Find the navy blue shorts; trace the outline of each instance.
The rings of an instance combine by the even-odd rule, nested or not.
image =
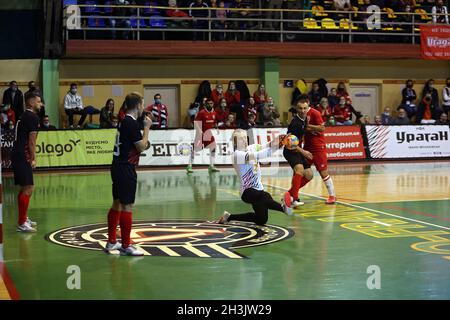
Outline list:
[[[33,173],[31,165],[28,161],[25,160],[25,156],[15,155],[13,155],[12,158],[12,169],[13,167],[15,185],[26,186],[30,185],[34,185],[33,177]]]
[[[124,205],[134,204],[137,184],[137,176],[136,171],[134,166],[130,164],[125,164],[117,163],[111,165],[112,190],[113,199],[115,200],[119,199],[120,203]]]
[[[311,167],[311,166],[307,160],[307,159],[303,157],[300,153],[288,150],[284,147],[283,154],[283,155],[293,170],[295,166],[299,164],[303,165],[304,169],[307,169]]]

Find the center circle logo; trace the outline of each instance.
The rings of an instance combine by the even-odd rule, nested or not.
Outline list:
[[[234,223],[223,225],[197,220],[158,220],[156,221],[135,221],[132,226],[131,237],[133,245],[139,248],[147,256],[193,257],[212,258],[247,258],[233,250],[238,249],[269,244],[290,238],[294,235],[294,230],[274,225],[267,225],[261,226],[249,223]],[[75,248],[101,251],[105,247],[108,237],[108,227],[106,223],[97,223],[70,227],[58,230],[46,235],[46,240],[59,245]],[[119,254],[118,251],[111,254]],[[120,237],[120,230],[117,235]]]

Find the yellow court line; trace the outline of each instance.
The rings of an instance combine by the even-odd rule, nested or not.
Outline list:
[[[11,298],[5,285],[2,277],[0,273],[0,300],[11,300]]]
[[[374,209],[364,207],[349,203],[340,201],[337,201],[336,203],[357,208],[362,210],[369,211],[376,213],[390,216],[419,223],[447,230],[450,230],[450,227],[446,227],[418,220],[397,215],[388,213]],[[322,199],[326,200],[327,198],[306,193],[302,192],[302,194],[315,198]],[[265,183],[266,186],[285,191],[288,191],[288,189],[277,186],[266,184]]]
[[[242,258],[241,256],[237,255],[230,251],[219,246],[215,244],[208,244],[208,246],[214,250],[215,250],[230,258],[235,258],[233,259],[240,258],[238,259]]]

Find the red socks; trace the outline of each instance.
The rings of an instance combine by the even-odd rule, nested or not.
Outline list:
[[[130,244],[130,236],[132,224],[132,212],[121,211],[120,216],[120,224],[121,232],[122,246],[123,248],[127,248]]]
[[[311,181],[312,180],[309,180],[303,177],[300,187],[300,189],[304,187],[305,185]]]
[[[26,222],[27,218],[27,212],[31,196],[29,195],[27,195],[21,191],[18,195],[18,203],[19,213],[18,224],[21,225]]]
[[[111,208],[108,213],[108,242],[111,243],[116,243],[116,231],[117,227],[119,224],[120,215],[120,211],[117,211]]]
[[[291,188],[289,191],[289,192],[295,201],[296,200],[298,199],[299,188],[300,189],[302,181],[302,175],[296,174],[294,174],[292,180],[291,184]]]

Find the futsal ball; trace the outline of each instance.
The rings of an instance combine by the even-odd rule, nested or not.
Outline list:
[[[179,143],[177,146],[177,151],[180,156],[186,156],[191,154],[192,152],[192,148],[191,144],[187,143]]]
[[[299,140],[295,135],[289,134],[284,138],[284,142],[285,148],[289,149],[290,150],[295,150],[299,145]]]

